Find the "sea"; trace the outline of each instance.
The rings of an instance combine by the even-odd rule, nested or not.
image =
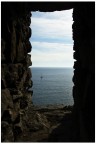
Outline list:
[[[74,103],[72,95],[72,90],[73,84],[72,80],[73,74],[73,69],[71,68],[57,68],[35,67],[31,67],[32,75],[33,86],[32,89],[33,90],[32,101],[34,105],[39,106],[56,105],[60,105],[62,104],[66,106],[71,105],[75,104]]]

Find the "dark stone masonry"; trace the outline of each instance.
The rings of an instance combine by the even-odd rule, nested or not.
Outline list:
[[[20,142],[29,141],[31,142],[36,141],[41,141],[65,142],[95,142],[95,2],[1,2],[1,142]],[[32,65],[30,52],[31,52],[32,48],[31,44],[29,40],[32,34],[32,30],[30,29],[31,19],[31,11],[40,11],[47,12],[59,10],[67,10],[73,8],[73,18],[74,22],[72,26],[74,43],[73,48],[74,52],[73,57],[76,60],[73,67],[74,69],[73,84],[74,82],[73,91],[74,105],[72,109],[71,115],[66,116],[63,120],[62,115],[67,110],[59,108],[59,113],[55,108],[56,112],[46,113],[48,109],[42,113],[40,109],[34,110],[32,103],[32,94],[33,92],[29,90],[32,86],[33,82],[31,80],[32,75],[29,66]],[[61,127],[56,124],[51,130],[53,130],[49,132],[48,130],[50,129],[51,123],[53,124],[52,118],[60,122]],[[43,134],[38,131],[38,140],[36,138],[36,134],[35,132],[39,129],[44,130],[42,139],[39,137]],[[68,129],[64,130],[64,124],[69,125]],[[70,136],[68,136],[68,131],[72,130]],[[46,139],[46,135],[44,133],[49,133],[48,137]],[[49,124],[48,119],[50,122]]]

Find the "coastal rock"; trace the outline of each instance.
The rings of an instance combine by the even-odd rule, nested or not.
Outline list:
[[[45,115],[44,117],[44,115],[37,112],[35,112],[32,118],[32,122],[31,120],[27,125],[30,131],[32,132],[33,131],[34,132],[39,131],[43,129],[48,130],[48,129],[50,126],[50,124],[49,124],[47,119]]]

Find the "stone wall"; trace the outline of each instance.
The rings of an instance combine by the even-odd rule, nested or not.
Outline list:
[[[73,16],[74,23],[73,24],[73,33],[74,45],[73,47],[74,51],[75,51],[73,56],[76,61],[75,60],[74,67],[74,74],[73,79],[74,85],[73,89],[74,105],[74,114],[75,123],[74,127],[75,131],[74,137],[75,141],[93,141],[95,140],[95,7],[94,3],[79,3],[74,7]]]
[[[95,82],[95,2],[81,2],[77,3],[73,2],[64,2],[60,3],[60,1],[56,6],[56,3],[39,3],[25,2],[27,3],[22,2],[18,3],[19,2],[2,2],[1,24],[1,54],[1,87],[2,85],[1,94],[1,104],[2,110],[1,117],[2,115],[1,121],[2,120],[1,126],[2,130],[2,141],[9,142],[16,141],[16,137],[21,134],[24,130],[24,121],[26,118],[26,110],[30,107],[31,99],[32,92],[28,91],[28,90],[32,85],[30,69],[28,68],[31,64],[30,55],[28,54],[31,50],[31,45],[29,41],[31,34],[30,24],[31,20],[31,11],[35,11],[38,10],[48,12],[46,11],[63,10],[74,8],[73,14],[73,18],[74,22],[72,28],[73,26],[73,36],[74,44],[73,48],[75,52],[74,53],[74,59],[76,60],[74,64],[74,73],[73,80],[74,84],[73,91],[74,104],[73,111],[73,141],[82,142],[87,142],[87,141],[91,142],[95,141]]]
[[[7,2],[6,4],[2,3],[2,20],[1,27],[2,25],[1,46],[1,63],[2,61],[1,70],[1,84],[2,88],[1,93],[1,102],[2,100],[1,106],[2,110],[1,112],[1,116],[2,124],[1,122],[2,132],[2,142],[11,142],[16,140],[16,138],[23,130],[22,120],[25,115],[25,111],[29,105],[31,98],[32,92],[27,90],[31,87],[32,87],[31,74],[30,69],[27,67],[31,66],[31,55],[27,54],[31,51],[31,45],[29,39],[31,35],[31,31],[30,27],[31,19],[30,20],[31,14],[32,13],[28,12],[26,14],[26,10],[22,15],[23,16],[18,15],[18,14],[12,6],[8,7]]]

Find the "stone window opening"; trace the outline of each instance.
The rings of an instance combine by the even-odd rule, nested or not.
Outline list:
[[[32,17],[31,17],[31,25],[30,26],[31,29],[32,29],[32,36],[31,35],[30,41],[32,46],[32,51],[31,51],[32,57],[31,60],[32,60],[32,66],[31,67],[32,70],[34,68],[34,65],[36,67],[36,66],[39,67],[39,66],[44,67],[45,66],[46,67],[47,66],[47,67],[50,67],[50,65],[47,66],[47,63],[49,64],[48,62],[46,62],[46,66],[44,64],[42,65],[43,61],[46,61],[46,59],[47,57],[46,56],[47,56],[45,52],[45,56],[46,58],[44,59],[44,58],[41,59],[44,60],[41,62],[41,65],[40,65],[40,61],[39,58],[37,57],[37,61],[39,61],[39,65],[38,64],[37,65],[33,63],[36,63],[35,61],[36,61],[35,55],[37,54],[35,53],[35,49],[37,47],[37,50],[39,49],[39,52],[41,47],[41,52],[42,52],[42,46],[43,46],[43,51],[46,52],[44,51],[44,46],[46,50],[46,46],[47,46],[47,44],[50,44],[50,40],[49,40],[49,43],[46,43],[46,35],[49,34],[48,31],[44,33],[44,32],[42,32],[43,31],[43,29],[46,31],[45,27],[47,27],[50,32],[50,23],[49,23],[49,28],[47,27],[47,24],[49,19],[47,19],[49,17],[50,18],[50,13],[51,13],[51,19],[52,19],[52,14],[54,19],[54,14],[56,13],[57,14],[57,19],[55,14],[55,20],[57,20],[57,22],[59,17],[58,16],[60,14],[60,12],[62,12],[62,14],[60,15],[61,17],[60,18],[63,19],[61,22],[63,21],[63,22],[65,22],[65,26],[66,26],[66,23],[68,23],[68,21],[69,19],[72,19],[72,14],[71,14],[71,17],[67,14],[70,13],[71,10],[73,14],[73,9],[65,10],[64,11],[63,10],[59,12],[59,11],[49,12],[49,13],[48,12],[39,12],[39,11],[33,11],[31,13],[32,14]],[[65,46],[63,46],[63,48],[66,47],[66,43],[68,44],[68,42],[66,42],[65,43],[63,41],[68,41],[66,37],[68,37],[68,34],[66,34],[63,36],[63,32],[64,32],[64,30],[66,30],[66,29],[64,29],[64,26],[63,25],[61,25],[63,27],[61,29],[58,27],[58,23],[60,24],[59,22],[57,23],[57,27],[55,28],[56,31],[56,28],[59,29],[62,31],[62,29],[64,29],[63,32],[61,32],[62,34],[60,35],[60,33],[57,31],[58,33],[57,33],[57,36],[59,34],[60,35],[60,38],[56,38],[59,39],[60,41],[61,41],[61,43],[59,42],[59,44],[61,44],[62,45],[62,43],[63,43],[63,45],[65,44]],[[32,99],[33,100],[33,104],[37,104],[38,105],[40,103],[38,99],[38,102],[36,102],[35,96],[39,95],[39,93],[35,91],[38,91],[38,89],[36,88],[36,85],[34,81],[34,70],[32,71],[32,75],[33,75],[32,80],[33,80],[33,98]],[[71,37],[69,41],[71,41],[71,50],[73,50],[73,40],[72,40],[72,33],[71,33]],[[73,66],[72,65],[74,64],[74,60],[73,60],[73,51],[70,52],[71,53],[71,57],[72,57],[71,61],[73,61],[73,64],[72,64],[72,62],[71,62],[71,68],[74,69],[72,68]],[[67,102],[67,105],[73,105],[74,104],[73,99],[72,99],[73,97],[71,96],[71,98],[68,98],[71,99],[71,103],[69,102],[69,104],[68,104],[68,102]],[[39,73],[38,81],[41,78],[43,80],[42,71]],[[71,29],[71,30],[69,30],[70,31],[72,32],[72,23],[71,20],[69,22],[71,22],[71,28],[70,28],[70,26],[69,26],[69,29]],[[61,59],[62,58],[62,56],[65,57],[62,55],[61,58],[60,57],[55,60],[58,62],[58,59]],[[42,55],[42,53],[39,53],[39,55],[38,56],[40,56],[40,54],[41,54],[41,57],[43,57],[44,55]],[[42,25],[41,25],[42,20],[45,20],[44,23],[42,23]],[[41,103],[43,104],[44,102],[43,102],[43,98],[42,98]],[[72,88],[71,88],[71,95],[72,95]],[[53,25],[52,24],[53,28],[55,27],[53,25],[54,25],[54,22]],[[72,82],[72,78],[70,78],[70,80]],[[49,102],[49,105],[52,104],[52,103]],[[37,30],[36,28],[35,25],[37,25]],[[50,62],[50,60],[49,60],[50,64],[53,62]],[[62,18],[65,16],[65,19]],[[38,22],[37,22],[37,19],[36,18],[38,18]],[[41,37],[40,34],[37,33],[40,33],[41,32]],[[74,86],[71,83],[72,87]],[[67,27],[67,31],[68,31],[68,27]],[[49,50],[50,50],[50,46],[49,46]],[[47,49],[47,53],[48,53],[48,49]],[[58,53],[59,53],[59,49],[58,49]],[[43,90],[41,92],[41,95],[42,95],[42,92]],[[64,12],[65,12],[65,15],[64,15]],[[67,18],[69,16],[70,18]],[[47,22],[46,22],[46,19],[47,19]],[[53,37],[54,37],[54,34],[53,34]],[[56,43],[56,40],[55,40],[55,43]],[[52,49],[52,46],[51,46],[51,49]],[[61,16],[63,14],[63,16]],[[32,20],[33,18],[34,20]],[[40,23],[40,25],[38,23]],[[52,40],[52,38],[50,38]],[[64,38],[66,39],[64,40]],[[62,64],[64,66],[64,64]],[[55,66],[53,65],[53,67]],[[65,66],[66,68],[67,66]],[[46,95],[47,92],[45,94]],[[57,102],[57,104],[59,103]],[[51,21],[53,22],[52,20]],[[61,40],[60,40],[61,37]],[[54,38],[53,41],[54,41]],[[59,48],[59,45],[58,45]],[[67,49],[68,47],[66,48]],[[54,50],[55,53],[55,50]],[[57,65],[56,66],[58,67]],[[72,75],[73,78],[73,75]],[[35,90],[34,87],[35,87]],[[64,103],[64,100],[63,100]],[[36,14],[37,13],[37,15]],[[42,16],[43,15],[43,17]],[[44,19],[44,18],[46,18]],[[45,24],[45,26],[44,25]],[[40,29],[40,28],[42,28]],[[52,28],[51,29],[52,30]],[[44,35],[42,36],[42,35]],[[38,36],[36,37],[36,36]],[[59,41],[57,40],[57,41]],[[69,43],[70,44],[70,42]],[[53,46],[53,47],[55,47]],[[63,51],[62,51],[64,53]],[[52,52],[52,53],[54,53]],[[65,56],[67,56],[65,55]],[[50,59],[50,57],[49,58]],[[66,64],[66,65],[68,65]],[[38,71],[40,71],[38,70]],[[44,77],[46,77],[44,76]],[[55,105],[53,104],[53,105]],[[57,12],[57,13],[56,12]],[[33,14],[32,13],[33,13]],[[42,14],[43,13],[43,14]],[[65,15],[66,15],[66,16]],[[43,19],[42,18],[43,18]],[[67,22],[66,21],[67,21]],[[43,27],[44,27],[44,28]],[[65,32],[66,33],[66,32]],[[68,32],[67,32],[68,33]],[[36,34],[37,34],[37,35]],[[51,35],[50,35],[51,36]],[[62,36],[61,35],[62,35]],[[43,37],[43,38],[42,37]],[[45,38],[44,37],[45,37]],[[47,38],[48,39],[48,38]],[[46,44],[46,45],[45,45]],[[39,46],[38,46],[39,45]],[[62,53],[61,53],[62,54]],[[61,60],[62,61],[62,60]],[[63,60],[64,61],[64,60]],[[42,78],[41,77],[42,77]],[[46,82],[47,83],[47,82]],[[38,84],[37,84],[38,85]],[[34,85],[35,85],[35,86]],[[42,89],[42,88],[41,88]],[[70,91],[70,90],[69,90]],[[68,92],[68,91],[67,91]],[[64,92],[63,93],[64,93]],[[52,95],[52,94],[51,94]],[[54,94],[53,95],[54,95]],[[69,95],[70,95],[70,94]],[[42,96],[41,96],[42,97]],[[62,97],[63,97],[63,96]],[[70,101],[70,100],[69,100]],[[38,102],[39,102],[39,103]],[[61,103],[60,103],[61,104]],[[62,103],[63,104],[63,103]],[[66,105],[66,104],[65,105]]]
[[[1,2],[1,11],[2,9],[1,18],[1,44],[2,42],[1,49],[1,87],[1,131],[2,136],[1,141],[4,142],[95,142],[95,2]],[[30,55],[27,53],[31,51],[31,45],[29,39],[31,35],[31,30],[30,26],[31,18],[31,11],[38,11],[48,12],[58,10],[64,10],[74,8],[73,13],[73,18],[74,22],[72,26],[73,32],[73,36],[74,44],[73,48],[74,52],[73,56],[75,60],[73,68],[74,68],[73,82],[74,84],[73,88],[72,93],[74,100],[74,105],[72,111],[72,115],[66,112],[67,108],[63,108],[59,110],[55,109],[58,113],[57,115],[55,110],[51,111],[53,109],[35,109],[32,105],[32,92],[28,90],[32,86],[31,77],[31,73],[29,67],[31,63]],[[63,112],[65,112],[63,119],[62,116]],[[59,124],[55,121],[57,120],[60,122]],[[60,112],[62,109],[62,115]],[[50,121],[51,123],[47,122]]]

